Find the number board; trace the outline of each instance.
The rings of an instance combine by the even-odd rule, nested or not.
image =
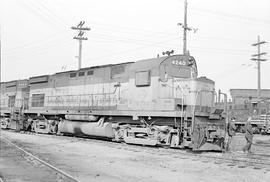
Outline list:
[[[187,66],[187,62],[185,60],[179,59],[181,60],[175,59],[174,60],[173,59],[171,63],[172,65],[183,66]]]

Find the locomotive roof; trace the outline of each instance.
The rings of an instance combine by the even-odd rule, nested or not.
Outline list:
[[[83,71],[91,69],[103,68],[108,67],[122,65],[135,63],[136,64],[136,68],[142,67],[143,68],[149,68],[155,66],[153,65],[158,65],[164,60],[167,58],[168,58],[168,56],[165,56],[157,58],[144,59],[137,61],[132,62],[128,62],[113,64],[100,65],[88,67],[82,68],[78,70],[72,70],[61,72],[54,73],[57,74],[70,73],[79,71]]]
[[[133,64],[133,69],[137,69],[141,70],[143,69],[147,69],[160,65],[160,63],[166,59],[167,57],[168,59],[168,56],[164,56],[164,57],[153,58],[140,60],[135,62],[134,66]]]
[[[169,57],[170,56],[164,56],[160,57],[153,58],[138,60],[137,63],[140,62],[153,62],[153,61],[161,63],[159,62],[161,62],[165,59]],[[177,55],[172,55],[175,56],[179,56]],[[170,57],[172,57],[171,55]]]
[[[94,69],[108,67],[122,65],[127,64],[131,64],[135,62],[126,62],[122,63],[112,64],[101,65],[89,67],[82,68],[78,70],[72,70],[61,72],[54,73],[57,74],[70,73],[72,72],[83,71],[91,69]]]
[[[49,75],[38,75],[40,76],[35,76],[28,78],[30,79],[37,78],[51,76]]]
[[[53,74],[43,75],[30,77],[29,79],[16,80],[5,82],[1,82],[1,84],[2,84],[15,81],[21,81],[25,80],[34,79],[51,76],[52,75],[56,75],[60,74],[76,72],[81,71],[85,71],[85,70],[101,68],[116,66],[120,65],[133,64],[132,68],[130,69],[140,69],[140,70],[152,68],[157,66],[160,65],[161,62],[170,57],[179,56],[184,56],[182,55],[173,55],[171,56],[165,56],[153,58],[147,59],[143,59],[138,61],[132,62],[128,62],[113,64],[100,65],[96,66],[82,68],[78,70],[72,70],[60,72],[57,72]],[[206,81],[205,79],[204,81]]]
[[[186,56],[187,55],[177,54],[175,55],[169,56],[165,56],[154,58],[140,60],[136,62],[133,65],[131,69],[136,70],[145,70],[150,69],[156,67],[157,67],[164,61],[169,58]],[[188,56],[191,57],[194,59],[192,56]],[[195,63],[196,65],[196,62]]]
[[[213,83],[211,84],[216,83],[212,80],[207,78],[208,77],[203,76],[196,79],[197,80],[203,82],[209,83]]]
[[[4,82],[0,82],[0,84],[3,84],[15,82],[25,82],[29,80],[30,79],[21,79],[17,80],[13,80]]]

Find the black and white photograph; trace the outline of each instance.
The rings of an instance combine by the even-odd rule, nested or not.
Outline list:
[[[0,0],[0,182],[270,182],[270,0],[264,0],[24,0]]]

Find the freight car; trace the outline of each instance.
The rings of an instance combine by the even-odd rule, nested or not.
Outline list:
[[[269,119],[270,115],[268,114],[263,114],[259,116],[257,115],[245,116],[244,118],[247,118],[247,116],[251,118],[251,123],[253,130],[254,133],[259,134],[270,134],[270,121]],[[243,121],[243,118],[240,118],[242,119],[236,120],[235,124],[237,129],[236,131],[239,132],[244,133],[245,131],[245,125],[247,121],[247,119]],[[235,118],[237,119],[239,118]]]
[[[174,55],[169,56],[117,64],[113,64],[84,68],[77,70],[56,73],[52,75],[47,75],[32,77],[28,80],[20,80],[11,82],[1,83],[1,112],[8,116],[10,121],[15,121],[17,128],[25,129],[43,133],[59,133],[80,136],[91,136],[105,138],[130,144],[151,145],[149,146],[164,145],[177,148],[191,148],[195,150],[223,150],[225,121],[222,115],[222,110],[214,108],[215,92],[214,81],[204,77],[198,77],[197,65],[195,59],[189,55]]]

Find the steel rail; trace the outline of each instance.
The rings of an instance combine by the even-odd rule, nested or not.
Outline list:
[[[50,164],[34,155],[27,151],[15,144],[5,137],[2,136],[2,140],[3,138],[6,142],[7,143],[13,146],[27,155],[35,159],[44,165],[54,170],[70,179],[76,182],[80,182],[80,181],[69,174],[60,169],[59,169],[56,167]],[[0,182],[1,182],[1,178],[0,177]]]

